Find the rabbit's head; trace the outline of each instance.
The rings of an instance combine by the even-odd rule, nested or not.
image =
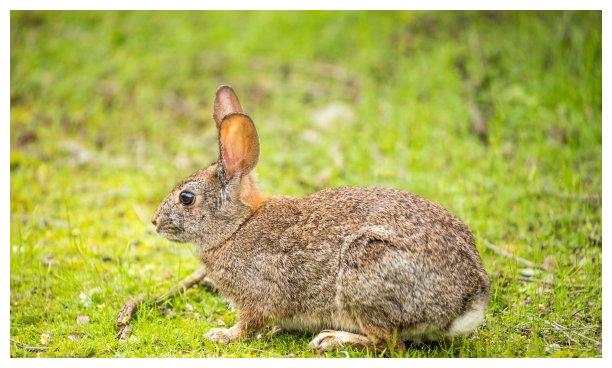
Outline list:
[[[197,171],[175,187],[159,206],[152,221],[157,228],[157,232],[167,239],[179,242],[191,242],[196,244],[202,249],[209,249],[218,246],[234,233],[243,222],[250,217],[265,200],[255,185],[254,176],[251,172],[257,163],[259,155],[259,144],[257,132],[254,124],[248,115],[244,114],[237,97],[230,86],[220,86],[216,94],[213,116],[217,126],[219,147],[219,161],[204,169]]]

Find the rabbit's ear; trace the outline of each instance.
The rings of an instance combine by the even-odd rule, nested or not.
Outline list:
[[[219,129],[221,123],[224,118],[228,115],[235,113],[243,113],[243,110],[241,106],[237,96],[231,86],[224,85],[220,85],[217,90],[213,107],[213,117],[216,123],[217,128]]]
[[[228,182],[237,176],[244,176],[254,169],[259,157],[259,141],[257,132],[254,123],[248,115],[244,114],[237,97],[232,88],[228,86],[221,86],[217,91],[214,106],[214,112],[213,116],[217,124],[218,130],[219,148],[220,152],[221,178],[224,182]]]

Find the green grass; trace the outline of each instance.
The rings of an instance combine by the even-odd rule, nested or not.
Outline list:
[[[219,297],[200,289],[191,289],[161,309],[144,309],[138,312],[129,341],[116,341],[113,323],[120,306],[131,296],[162,292],[199,266],[190,245],[176,245],[158,237],[148,222],[159,202],[177,181],[216,159],[216,133],[211,117],[212,96],[219,83],[232,83],[258,127],[262,146],[258,174],[264,192],[301,195],[333,185],[388,186],[417,193],[450,209],[472,228],[492,283],[492,301],[483,326],[472,335],[447,344],[409,345],[405,357],[601,357],[602,286],[601,171],[601,12],[306,12],[11,12],[11,277],[11,356],[16,357],[150,357],[205,356],[308,357],[316,355],[306,347],[311,335],[283,333],[224,346],[205,341],[202,336],[211,327],[232,325],[236,316]],[[521,280],[525,267],[484,247],[489,243],[551,269]],[[488,127],[480,136],[474,133],[471,105],[477,107]],[[329,357],[374,355],[350,350],[327,353]],[[90,316],[89,324],[76,324],[79,315]],[[34,352],[25,345],[42,347],[44,351]]]

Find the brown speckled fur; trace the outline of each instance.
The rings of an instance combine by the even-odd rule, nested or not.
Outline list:
[[[365,335],[373,347],[381,343],[392,344],[401,349],[403,338],[451,336],[452,323],[472,309],[487,307],[489,296],[489,281],[474,243],[474,238],[468,227],[442,207],[416,195],[387,188],[339,188],[320,191],[303,198],[265,197],[258,192],[252,172],[243,174],[224,183],[222,169],[224,162],[220,162],[197,172],[176,187],[161,204],[155,216],[158,232],[171,240],[195,243],[201,259],[218,290],[235,304],[239,311],[239,322],[232,329],[211,331],[214,341],[227,342],[246,337],[268,324],[277,324],[285,328],[316,331],[329,328]],[[182,205],[177,198],[184,189],[196,194],[196,202],[189,206]],[[220,206],[219,197],[223,185],[229,199]]]

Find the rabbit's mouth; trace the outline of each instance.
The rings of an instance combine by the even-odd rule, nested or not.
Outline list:
[[[185,241],[181,238],[185,230],[181,227],[175,226],[171,224],[160,224],[156,230],[159,235],[172,241],[180,242]]]

